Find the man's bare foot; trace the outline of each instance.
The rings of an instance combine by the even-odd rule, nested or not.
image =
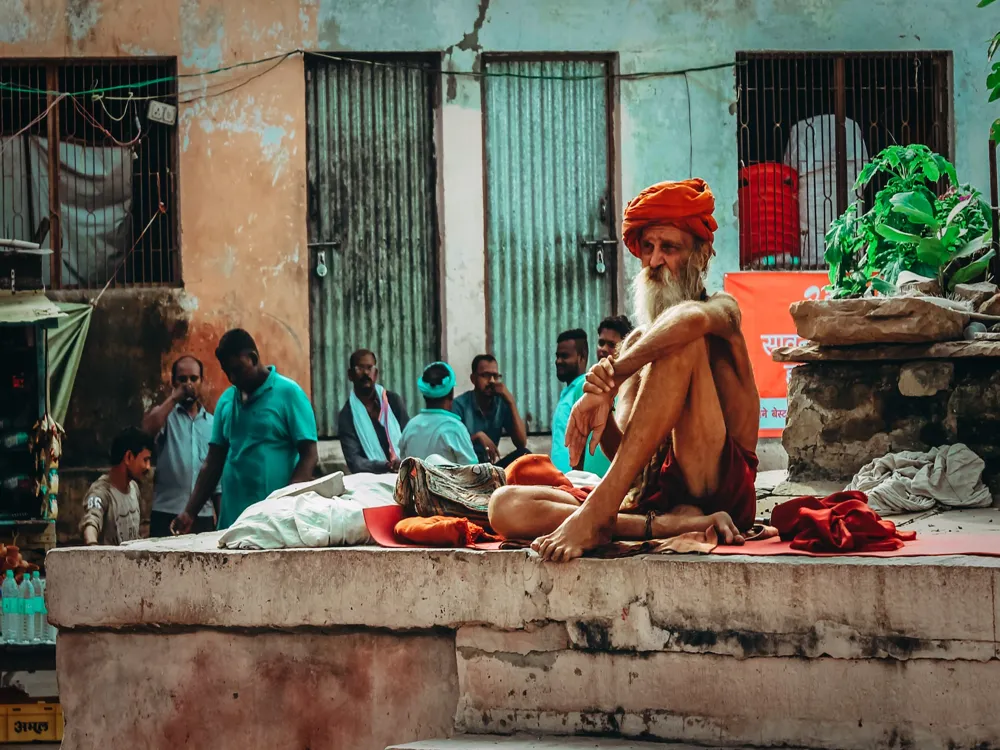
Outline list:
[[[611,540],[611,528],[606,528],[596,519],[592,511],[588,512],[586,503],[570,515],[553,533],[537,538],[530,547],[537,552],[543,560],[550,560],[556,562],[565,562],[582,556],[586,551],[607,543]]]

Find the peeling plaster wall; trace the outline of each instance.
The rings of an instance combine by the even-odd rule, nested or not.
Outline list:
[[[953,108],[957,166],[961,175],[981,188],[988,187],[985,137],[994,111],[984,90],[987,12],[920,0],[902,14],[895,0],[631,0],[566,2],[515,0],[376,0],[354,3],[325,0],[288,0],[249,4],[232,0],[138,0],[118,6],[107,0],[3,0],[0,4],[0,57],[176,56],[181,73],[188,74],[300,48],[350,52],[443,51],[445,71],[475,72],[485,51],[616,51],[622,73],[695,67],[733,60],[736,50],[954,50]],[[206,360],[213,397],[226,383],[211,358],[217,338],[227,328],[238,324],[255,333],[267,359],[309,388],[308,254],[306,247],[306,169],[303,65],[297,56],[259,78],[247,80],[262,68],[184,81],[182,86],[213,94],[241,82],[239,90],[183,106],[178,119],[181,249],[184,288],[176,297],[187,318],[187,330],[158,353],[163,374],[174,356],[188,350]],[[726,69],[677,77],[621,82],[619,108],[621,204],[650,182],[696,174],[710,181],[718,197],[718,256],[709,280],[717,288],[725,271],[737,270],[736,161],[733,72]],[[464,362],[485,345],[483,192],[480,84],[473,78],[451,75],[444,80],[439,159],[445,295],[445,352],[454,362]],[[105,343],[93,337],[84,377],[99,377],[103,366],[95,352]],[[689,88],[693,123],[687,120]]]

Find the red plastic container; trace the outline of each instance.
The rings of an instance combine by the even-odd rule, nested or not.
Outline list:
[[[739,209],[741,266],[745,267],[757,259],[768,256],[783,256],[800,257],[800,224],[798,194],[798,174],[793,168],[779,163],[765,162],[740,169],[738,195]]]

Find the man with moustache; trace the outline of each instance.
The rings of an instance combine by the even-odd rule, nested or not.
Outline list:
[[[518,410],[514,396],[504,383],[497,360],[492,354],[484,353],[473,358],[471,368],[471,381],[474,389],[456,397],[451,408],[468,429],[479,463],[491,463],[504,468],[521,456],[527,454],[527,430],[526,425]],[[505,432],[510,438],[516,450],[501,458],[498,447]]]
[[[640,326],[626,339],[617,358],[601,360],[588,374],[585,394],[574,406],[566,439],[575,463],[582,454],[591,432],[590,451],[600,445],[613,462],[605,478],[582,503],[567,492],[547,487],[507,486],[496,491],[490,503],[490,524],[506,538],[534,539],[532,546],[544,560],[566,561],[613,539],[664,538],[715,527],[721,543],[741,544],[754,519],[759,397],[740,325],[740,311],[734,299],[722,293],[708,296],[703,283],[714,248],[714,196],[702,179],[660,183],[647,188],[627,206],[623,221],[623,242],[642,262],[642,270],[635,283],[635,310]],[[619,396],[614,420],[608,420],[614,398]]]
[[[391,473],[398,471],[401,461],[400,444],[402,433],[409,421],[406,406],[401,396],[382,387],[378,382],[379,374],[376,355],[368,349],[359,349],[350,355],[348,377],[352,385],[352,390],[338,417],[338,431],[345,460],[351,473]]]

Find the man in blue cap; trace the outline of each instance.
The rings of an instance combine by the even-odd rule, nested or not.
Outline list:
[[[452,368],[444,362],[436,362],[427,366],[417,384],[427,407],[410,420],[403,432],[400,442],[400,450],[403,457],[425,459],[432,455],[437,455],[456,465],[470,465],[478,463],[476,454],[468,432],[459,416],[452,412],[456,377]]]

